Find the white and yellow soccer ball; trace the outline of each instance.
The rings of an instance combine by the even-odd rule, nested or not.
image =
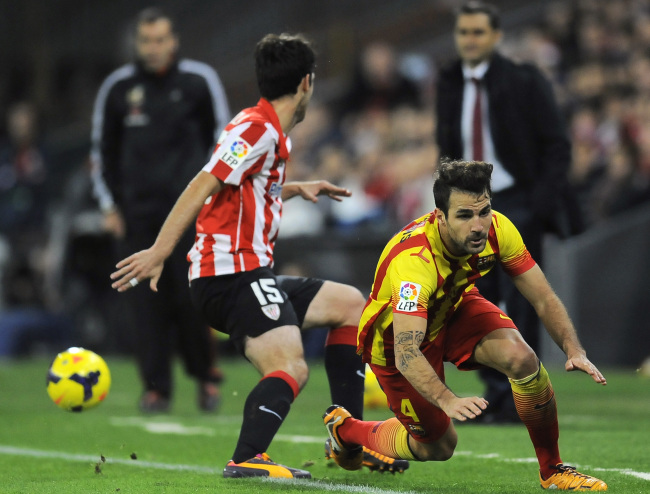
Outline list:
[[[79,412],[95,407],[107,397],[111,383],[111,378],[109,369],[102,357],[92,351],[77,347],[72,347],[58,354],[50,366],[47,376],[47,391],[50,397],[55,404],[66,411]]]
[[[388,408],[387,397],[380,386],[376,376],[368,365],[366,365],[364,391],[364,409],[371,409]]]

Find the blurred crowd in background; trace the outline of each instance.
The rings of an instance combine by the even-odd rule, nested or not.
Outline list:
[[[317,205],[298,200],[286,203],[280,240],[304,235],[345,234],[368,226],[395,229],[433,208],[432,177],[439,157],[434,136],[435,123],[433,102],[445,94],[436,94],[436,69],[447,60],[421,50],[398,49],[395,44],[381,39],[353,47],[358,50],[356,67],[343,84],[332,85],[317,76],[317,89],[306,119],[291,134],[293,145],[288,180],[323,178],[353,190],[353,197],[342,202],[320,201]],[[53,176],[47,144],[48,129],[41,125],[38,105],[19,99],[2,108],[5,121],[0,147],[0,331],[0,355],[17,355],[34,350],[33,342],[54,340],[59,347],[75,340],[82,325],[84,342],[119,351],[128,345],[117,335],[107,337],[103,326],[121,324],[107,276],[115,259],[110,238],[104,231],[98,207],[91,195],[87,163],[83,158],[64,178]],[[552,82],[564,113],[573,148],[570,178],[579,195],[579,203],[588,228],[596,228],[606,220],[650,201],[650,0],[569,0],[544,3],[544,15],[511,29],[506,27],[501,50],[508,57],[537,64]],[[14,327],[34,328],[23,337],[7,338]],[[432,37],[452,37],[451,24],[446,32],[432,33]],[[87,101],[87,120],[91,113],[91,101]],[[319,95],[319,83],[329,88]],[[93,95],[98,87],[88,87],[86,91]]]
[[[513,59],[530,62],[540,67],[552,82],[565,117],[573,148],[570,178],[579,195],[585,222],[589,227],[650,199],[650,1],[559,1],[547,4],[544,17],[534,24],[513,32],[506,31],[500,51]],[[420,54],[399,54],[389,45],[378,42],[364,47],[352,86],[337,100],[310,110],[310,116],[292,137],[296,148],[290,173],[300,177],[325,177],[355,190],[355,198],[345,204],[323,205],[330,210],[295,213],[310,216],[304,219],[304,225],[285,225],[283,234],[302,233],[303,228],[319,232],[324,226],[349,227],[367,221],[388,221],[402,224],[431,208],[430,180],[437,158],[433,131],[435,124],[432,100],[445,94],[435,94],[437,61]]]

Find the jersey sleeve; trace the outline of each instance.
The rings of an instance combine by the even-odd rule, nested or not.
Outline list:
[[[428,303],[436,287],[432,284],[433,276],[421,269],[421,262],[416,256],[411,256],[409,251],[404,251],[392,260],[387,271],[387,276],[391,291],[391,304],[393,313],[398,313],[422,317],[426,319],[428,315]]]
[[[527,249],[519,232],[512,222],[502,214],[498,214],[496,218],[496,229],[499,246],[499,255],[501,264],[504,270],[512,277],[516,276],[525,272],[532,268],[536,263]]]
[[[226,184],[238,186],[249,176],[258,171],[261,167],[260,159],[270,152],[274,154],[275,142],[269,134],[265,126],[254,122],[244,122],[222,132],[218,143],[208,163],[203,167],[203,171],[210,173]]]

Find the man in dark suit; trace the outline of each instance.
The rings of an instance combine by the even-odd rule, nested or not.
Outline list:
[[[459,59],[441,71],[437,91],[437,139],[441,157],[489,162],[495,166],[492,176],[492,207],[510,218],[520,231],[528,249],[535,260],[541,264],[543,232],[552,231],[564,237],[580,230],[580,218],[576,216],[578,210],[567,206],[572,199],[567,178],[570,161],[570,143],[550,84],[536,67],[528,64],[517,64],[501,55],[495,50],[502,36],[499,14],[495,7],[480,1],[469,1],[457,11],[454,35]],[[496,305],[505,303],[509,314],[530,346],[539,353],[539,322],[533,307],[506,281],[504,271],[496,270],[493,274],[481,280],[479,290]],[[498,373],[485,369],[480,374],[487,385],[486,398],[491,405],[483,420],[487,422],[510,422],[518,420],[508,382]]]

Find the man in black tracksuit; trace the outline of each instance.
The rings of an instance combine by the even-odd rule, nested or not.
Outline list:
[[[92,160],[94,192],[104,213],[106,226],[121,242],[124,252],[138,251],[150,246],[176,199],[190,180],[205,163],[221,131],[231,118],[227,100],[218,76],[208,65],[195,61],[177,58],[178,40],[174,32],[171,18],[160,10],[149,8],[140,13],[136,26],[136,62],[121,67],[107,77],[97,95],[92,120]],[[206,410],[214,409],[218,402],[218,371],[214,368],[210,329],[204,325],[193,309],[189,295],[186,254],[193,244],[193,236],[189,233],[166,265],[166,274],[157,294],[148,289],[134,290],[130,295],[139,368],[144,387],[140,408],[146,412],[166,411],[169,407],[172,385],[172,356],[175,349],[180,351],[186,370],[199,382],[199,406]]]

